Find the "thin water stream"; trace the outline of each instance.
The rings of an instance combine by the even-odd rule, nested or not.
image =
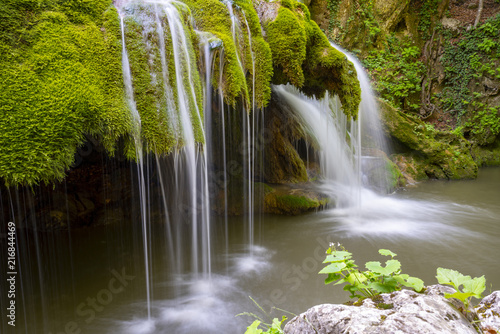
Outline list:
[[[189,273],[180,274],[164,269],[170,267],[172,258],[160,250],[165,248],[164,227],[152,221],[151,246],[154,255],[151,259],[152,291],[151,322],[147,321],[143,252],[138,231],[133,222],[123,222],[119,225],[26,235],[32,241],[37,237],[45,247],[23,254],[24,260],[38,258],[42,263],[30,262],[44,278],[42,290],[35,289],[23,300],[16,333],[64,333],[66,325],[76,326],[84,333],[240,333],[253,320],[245,316],[235,317],[239,312],[259,312],[247,296],[252,297],[266,309],[275,306],[297,314],[318,303],[340,303],[350,299],[340,287],[324,286],[322,276],[318,275],[328,242],[339,242],[352,252],[359,266],[370,260],[384,260],[377,253],[378,248],[387,248],[397,253],[404,272],[422,278],[428,285],[437,283],[434,277],[437,267],[453,268],[471,276],[486,275],[488,288],[500,289],[500,202],[500,168],[480,169],[478,180],[449,182],[429,181],[384,197],[363,190],[359,211],[354,215],[347,209],[333,209],[296,217],[264,216],[259,246],[253,246],[253,256],[249,255],[243,217],[229,217],[228,245],[229,251],[226,256],[224,217],[214,218],[214,225],[219,227],[214,233],[212,279],[193,280]],[[24,291],[34,283],[34,279],[22,282]],[[192,260],[188,254],[182,261],[187,263]],[[182,243],[183,247],[190,248],[189,243]]]

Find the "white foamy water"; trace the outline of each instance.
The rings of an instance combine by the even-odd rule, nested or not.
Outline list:
[[[320,214],[320,221],[324,223],[332,223],[332,230],[346,237],[361,237],[371,239],[387,239],[400,238],[419,239],[431,242],[438,242],[445,236],[449,238],[460,238],[464,237],[473,238],[479,236],[475,233],[457,223],[467,217],[473,218],[479,216],[487,216],[488,212],[473,206],[444,201],[432,201],[407,199],[396,196],[381,196],[367,189],[362,189],[358,205],[354,206],[337,208],[325,211]]]

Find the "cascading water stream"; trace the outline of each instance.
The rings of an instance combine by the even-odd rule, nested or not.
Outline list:
[[[168,194],[165,190],[169,186],[168,177],[163,177],[164,159],[156,155],[156,167],[159,171],[159,179],[165,215],[167,240],[172,243],[167,247],[172,252],[177,253],[177,257],[170,254],[171,261],[177,275],[183,274],[181,254],[180,227],[171,227],[168,209],[169,203],[176,198],[187,201],[183,205],[191,222],[191,276],[195,279],[211,277],[211,232],[209,210],[207,151],[196,142],[193,123],[203,124],[197,102],[199,98],[192,84],[194,80],[193,73],[196,67],[190,51],[191,41],[186,31],[178,9],[186,5],[175,1],[163,0],[165,1],[144,1],[155,15],[141,14],[141,9],[134,14],[134,19],[140,22],[145,32],[142,38],[155,33],[158,39],[161,73],[151,71],[151,83],[157,85],[157,78],[162,78],[165,109],[157,112],[165,113],[175,137],[181,146],[171,153],[174,175],[173,179],[174,193],[170,190]],[[145,184],[145,171],[140,132],[140,117],[135,105],[132,74],[126,47],[125,33],[126,29],[125,15],[121,13],[123,76],[134,126],[133,133],[137,154],[139,188],[141,205],[141,219],[143,223],[144,260],[145,264],[148,320],[151,320],[151,299],[152,277],[150,277],[150,266],[152,246],[150,242],[151,229],[148,223],[150,204],[150,191]],[[166,30],[171,41],[172,52],[170,61],[165,52]],[[149,41],[145,40],[150,60],[155,61],[156,57]],[[169,61],[173,62],[175,73],[175,81],[170,83]],[[205,141],[204,129],[199,129],[202,140]],[[172,213],[176,220],[183,219],[176,213]],[[167,26],[163,26],[164,20],[165,17]],[[126,9],[120,12],[127,13]],[[207,62],[212,61],[207,57]]]
[[[287,110],[295,117],[302,128],[309,142],[315,149],[319,157],[319,163],[324,184],[322,189],[335,199],[336,204],[340,206],[350,206],[357,196],[356,194],[360,186],[357,165],[358,161],[355,157],[358,139],[357,126],[351,127],[351,131],[347,131],[348,127],[348,118],[343,114],[338,98],[327,96],[321,100],[307,97],[291,86],[274,86],[273,90]]]
[[[372,182],[377,183],[385,192],[387,180],[369,180],[365,172],[366,169],[373,168],[373,164],[385,166],[384,156],[387,149],[380,123],[377,106],[369,81],[364,69],[357,59],[333,43],[332,46],[344,53],[348,59],[354,64],[360,84],[361,92],[361,101],[357,121],[350,120],[342,113],[340,101],[335,97],[326,97],[319,101],[305,96],[296,89],[290,86],[275,86],[273,89],[284,102],[292,113],[299,121],[311,144],[318,152],[323,183],[322,190],[335,200],[337,207],[350,207],[352,214],[356,215],[361,207],[364,195]],[[373,152],[377,155],[373,157]]]
[[[122,15],[120,15],[120,23],[122,39],[122,61],[123,75],[126,94],[127,99],[132,118],[132,133],[136,150],[137,164],[138,168],[139,194],[141,214],[141,218],[143,237],[144,256],[146,283],[146,299],[148,320],[151,320],[151,296],[150,277],[149,236],[150,232],[148,228],[148,222],[147,215],[145,175],[144,166],[144,161],[141,136],[141,120],[135,104],[132,80],[128,55],[126,46],[124,20]]]

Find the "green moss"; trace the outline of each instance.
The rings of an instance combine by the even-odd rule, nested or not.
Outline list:
[[[480,166],[500,166],[500,137],[495,142],[489,145],[485,146],[474,145],[472,149],[472,154],[476,163]]]
[[[454,133],[442,131],[438,131],[427,125],[417,118],[404,114],[384,101],[380,101],[379,105],[382,109],[382,120],[388,132],[396,139],[410,150],[412,154],[406,155],[406,163],[414,166],[415,174],[420,179],[422,171],[428,176],[435,178],[453,179],[476,178],[478,168],[471,155],[470,150],[470,144],[461,136]],[[396,162],[404,173],[406,168]]]
[[[134,97],[141,120],[141,130],[142,138],[147,145],[147,151],[152,151],[158,153],[169,153],[172,149],[183,145],[183,130],[179,120],[181,111],[179,109],[181,105],[185,106],[189,114],[196,142],[203,142],[203,125],[200,120],[203,100],[201,81],[196,64],[196,54],[193,47],[195,43],[192,39],[195,34],[189,19],[189,9],[184,6],[178,6],[182,28],[185,33],[187,45],[186,52],[176,52],[180,65],[177,69],[175,64],[173,44],[169,24],[161,11],[155,12],[155,8],[150,5],[137,5],[132,9],[141,14],[125,17],[125,36],[134,90]],[[156,15],[158,15],[164,34],[160,34],[157,28]],[[163,63],[161,51],[161,47],[165,47],[165,63]],[[169,71],[164,77],[163,70]]]
[[[278,84],[290,83],[301,89],[305,93],[310,96],[323,97],[326,91],[330,91],[338,95],[342,103],[344,113],[351,117],[356,118],[360,97],[360,91],[359,84],[354,67],[341,52],[332,47],[327,38],[315,22],[310,19],[310,13],[306,6],[294,0],[290,0],[283,3],[275,20],[268,23],[265,28],[273,57],[274,72],[273,83]]]
[[[345,114],[350,117],[357,118],[358,107],[361,99],[361,93],[356,71],[353,64],[346,58],[344,54],[332,47],[330,43],[317,24],[312,20],[307,22],[306,29],[308,38],[307,45],[307,61],[304,65],[305,71],[307,72],[304,92],[307,94],[322,97],[327,90],[335,93],[339,96]]]
[[[283,7],[279,9],[277,18],[272,23],[271,21],[266,29],[268,41],[272,52],[273,65],[280,70],[275,71],[275,77],[274,82],[283,83],[289,82],[299,88],[303,86],[305,80],[302,65],[306,58],[306,51],[307,37],[303,22],[299,21],[298,17],[288,8]]]
[[[292,211],[296,210],[299,208],[303,208],[308,209],[317,207],[319,205],[319,201],[305,197],[306,196],[281,195],[283,196],[276,196],[276,199],[279,206],[287,207]]]
[[[120,36],[116,29],[117,23],[116,13],[112,8],[104,14],[91,11],[82,12],[80,16],[85,25],[73,24],[73,17],[68,17],[64,12],[44,11],[48,9],[57,10],[60,3],[53,1],[3,1],[0,10],[4,13],[9,13],[23,24],[14,24],[1,34],[0,83],[0,145],[2,149],[0,156],[0,176],[9,185],[21,184],[28,185],[62,179],[73,160],[76,149],[84,140],[84,133],[99,135],[107,149],[112,152],[117,139],[127,135],[130,128],[130,121],[124,99],[121,66]],[[98,9],[107,8],[112,1],[97,1]]]
[[[316,194],[305,194],[308,193],[300,190],[295,190],[287,189],[283,194],[283,189],[280,191],[267,192],[264,198],[264,212],[270,213],[292,215],[296,215],[310,211],[319,209],[320,208],[328,203],[328,199],[322,198]],[[290,194],[297,191],[299,192],[296,194]]]
[[[271,89],[270,84],[273,74],[272,55],[270,47],[263,37],[259,18],[251,0],[236,0],[235,3],[241,9],[240,13],[244,13],[244,17],[248,25],[251,35],[251,43],[255,66],[255,103],[258,108],[267,106],[271,96]],[[254,70],[251,65],[252,61],[251,57],[252,53],[248,50],[242,50],[246,58],[245,64],[247,64],[247,84],[249,92],[253,96],[253,81]],[[250,41],[248,41],[248,34],[243,34],[245,41],[244,45],[250,45]]]
[[[244,71],[246,65],[245,61],[246,57],[242,57],[237,53],[239,49],[235,44],[232,34],[232,25],[230,15],[224,3],[214,0],[184,0],[191,10],[194,19],[197,27],[203,31],[210,32],[222,41],[224,49],[224,53],[219,53],[214,61],[216,65],[213,84],[216,88],[221,85],[227,103],[234,106],[237,102],[237,98],[241,96],[247,101],[249,101],[249,93]],[[220,68],[219,69],[220,57],[222,54],[224,58],[223,67],[223,80],[220,84],[218,81]],[[248,50],[248,45],[245,45],[246,49]]]

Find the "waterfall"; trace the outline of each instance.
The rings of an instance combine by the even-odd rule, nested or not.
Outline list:
[[[369,81],[364,69],[357,59],[334,44],[331,45],[343,52],[354,65],[356,69],[361,88],[361,101],[357,120],[348,119],[343,113],[341,103],[337,97],[328,95],[321,99],[307,97],[292,86],[274,86],[273,90],[277,95],[285,109],[289,111],[301,126],[309,145],[314,148],[318,156],[320,166],[323,185],[321,189],[333,199],[337,207],[351,207],[359,209],[362,201],[363,194],[369,187],[387,189],[385,175],[380,179],[372,180],[368,175],[368,170],[379,167],[385,168],[385,153],[387,149],[380,123],[377,106]]]
[[[236,299],[248,301],[246,286],[249,280],[258,281],[275,251],[260,246],[259,215],[256,210],[264,176],[258,169],[262,166],[264,140],[260,137],[265,129],[265,110],[258,108],[255,97],[258,42],[253,44],[248,14],[232,1],[223,0],[231,20],[231,36],[237,51],[233,59],[245,77],[250,97],[243,96],[235,105],[226,105],[224,94],[224,45],[211,33],[190,29],[194,23],[187,6],[178,0],[117,1],[121,32],[121,49],[124,95],[130,114],[131,128],[123,146],[135,148],[135,161],[128,164],[118,159],[112,159],[100,150],[92,163],[102,158],[101,186],[104,190],[99,210],[114,212],[104,215],[115,220],[81,231],[65,230],[59,240],[69,243],[67,255],[53,239],[52,232],[21,236],[34,244],[33,256],[19,269],[32,280],[24,285],[23,299],[35,295],[40,296],[41,306],[33,302],[22,310],[27,314],[34,313],[26,322],[26,332],[37,332],[29,326],[43,328],[43,332],[60,332],[66,321],[75,318],[75,308],[83,304],[88,314],[92,309],[85,302],[100,299],[103,312],[91,319],[77,314],[78,325],[91,332],[100,333],[99,325],[108,330],[125,333],[179,332],[186,333],[236,331],[241,325],[234,320],[234,313],[251,309]],[[308,149],[319,156],[323,187],[340,206],[349,207],[359,198],[365,184],[362,173],[365,160],[371,160],[363,153],[365,137],[376,137],[363,127],[375,123],[365,115],[369,108],[363,105],[359,123],[346,118],[338,98],[329,95],[319,100],[307,97],[291,86],[274,86],[274,93],[300,125],[309,145]],[[58,268],[52,263],[73,255],[72,237],[77,239],[82,250],[94,249],[91,255],[74,252],[85,259],[83,269],[75,269],[71,258],[67,267]],[[59,291],[59,272],[71,271],[72,281],[83,281],[98,275],[94,286],[80,292],[81,284],[67,284],[69,291]],[[63,201],[69,218],[70,206],[89,204],[85,194],[74,190],[75,201],[70,203],[66,189]],[[26,191],[12,196],[17,208],[35,206],[35,199]],[[131,277],[122,288],[126,293],[113,293],[117,277]],[[34,230],[39,223],[31,213],[23,217]],[[61,213],[41,206],[43,215],[58,217]],[[212,215],[215,204],[221,204],[220,217]],[[50,190],[37,190],[36,198],[44,198]],[[161,141],[150,141],[150,136],[165,134]],[[243,216],[236,218],[230,217],[231,208]],[[248,45],[250,56],[240,49],[243,44]],[[60,302],[55,296],[63,295],[69,302]],[[86,276],[77,270],[88,271]],[[95,268],[93,261],[102,265]],[[369,100],[363,94],[363,103]],[[192,47],[195,39],[199,46]],[[48,196],[47,202],[56,201]],[[121,189],[115,194],[113,187]],[[61,309],[67,313],[60,317]],[[48,263],[52,266],[44,271]]]
[[[132,124],[132,133],[136,150],[137,168],[139,185],[139,194],[143,240],[146,288],[146,299],[148,320],[151,320],[151,288],[149,246],[149,237],[150,231],[148,227],[145,176],[144,164],[143,147],[141,139],[141,119],[136,107],[136,103],[134,97],[133,87],[129,60],[126,46],[124,22],[122,14],[120,17],[120,22],[122,41],[122,64],[125,89],[129,108],[131,112]]]
[[[335,199],[336,204],[342,206],[352,205],[354,200],[358,197],[358,193],[361,186],[358,166],[359,162],[358,153],[360,149],[360,143],[357,122],[347,119],[341,109],[340,102],[337,97],[328,95],[320,100],[307,97],[292,86],[274,86],[273,89],[282,104],[300,124],[308,142],[317,151],[322,179],[326,184],[325,189],[331,197]]]
[[[124,79],[128,101],[132,114],[135,146],[137,150],[137,159],[141,214],[143,225],[144,260],[145,264],[148,320],[152,319],[151,306],[153,300],[151,292],[154,282],[150,274],[151,251],[153,247],[150,241],[151,231],[151,213],[152,190],[145,183],[145,173],[151,171],[153,166],[144,166],[145,155],[154,154],[155,166],[159,179],[165,223],[165,235],[168,242],[167,251],[170,261],[173,275],[183,275],[186,271],[183,259],[183,251],[187,246],[182,236],[188,228],[191,234],[190,245],[191,258],[189,272],[194,281],[203,278],[210,279],[212,270],[212,249],[210,215],[210,204],[208,178],[208,159],[207,152],[211,148],[202,144],[206,142],[204,127],[199,127],[202,143],[195,133],[195,124],[203,125],[202,114],[197,102],[200,98],[192,83],[196,82],[193,76],[197,72],[196,61],[193,57],[192,42],[178,9],[186,5],[176,1],[166,0],[162,1],[146,1],[142,4],[123,4],[119,9],[121,16],[123,50],[122,54]],[[176,140],[180,145],[166,158],[153,153],[143,153],[140,135],[140,117],[135,104],[133,87],[134,77],[131,73],[125,36],[127,28],[127,18],[140,24],[143,32],[143,44],[148,53],[149,63],[159,62],[159,72],[152,66],[150,72],[151,84],[163,92],[158,103],[158,113],[165,116]],[[210,111],[210,71],[212,58],[208,43],[205,43],[206,78],[205,93],[205,108]],[[172,53],[166,56],[166,40],[171,41]],[[169,62],[173,64],[174,74],[169,71]],[[158,40],[157,50],[150,39]],[[187,219],[190,226],[178,225]],[[205,123],[209,122],[210,112],[205,115]],[[133,17],[126,14],[132,11]],[[168,207],[178,208],[173,210]]]
[[[363,135],[363,145],[372,147],[385,152],[389,151],[383,132],[380,120],[378,108],[374,93],[371,87],[371,84],[365,69],[359,60],[354,56],[339,46],[331,42],[332,46],[344,53],[348,60],[352,62],[356,70],[358,80],[360,84],[361,92],[361,102],[359,108],[359,116],[358,123]],[[371,144],[367,142],[371,140]]]

